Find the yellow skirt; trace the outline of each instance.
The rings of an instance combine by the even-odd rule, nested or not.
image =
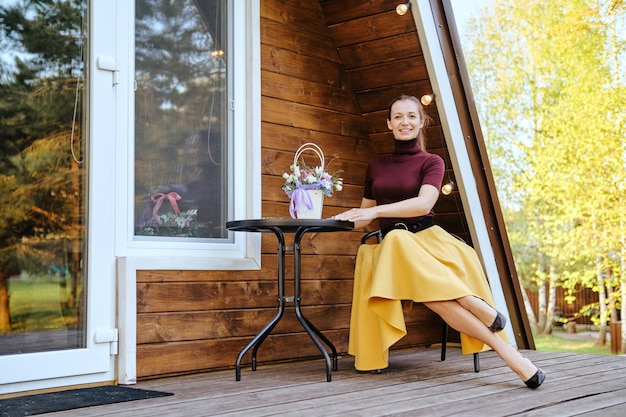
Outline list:
[[[492,294],[481,264],[474,249],[437,226],[415,233],[404,230],[391,230],[380,244],[360,246],[356,261],[348,354],[355,356],[355,367],[359,370],[385,369],[388,365],[389,348],[407,334],[401,302],[406,299],[421,302],[452,300],[473,294],[495,307]],[[461,333],[462,353],[468,354],[490,349],[477,339]],[[508,341],[504,332],[499,332],[500,337]]]

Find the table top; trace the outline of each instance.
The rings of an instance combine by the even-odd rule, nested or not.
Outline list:
[[[269,217],[267,218],[242,220],[228,221],[226,224],[226,229],[234,231],[261,232],[268,232],[274,229],[278,229],[285,233],[294,233],[304,229],[312,229],[318,232],[345,231],[354,229],[354,223],[347,221],[328,219],[305,219],[277,218]]]

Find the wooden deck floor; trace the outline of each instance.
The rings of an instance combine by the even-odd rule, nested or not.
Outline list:
[[[353,359],[349,357],[340,358],[338,371],[334,371],[332,383],[326,382],[324,361],[318,360],[259,367],[255,373],[248,367],[242,369],[242,380],[236,383],[233,370],[139,382],[136,387],[172,392],[174,396],[76,410],[69,412],[47,414],[47,416],[247,416],[465,416],[626,416],[626,356],[601,356],[531,351],[523,352],[548,373],[546,381],[538,390],[530,390],[503,363],[494,352],[481,353],[481,372],[474,373],[472,356],[463,356],[458,348],[448,349],[448,357],[445,362],[439,362],[439,349],[423,349],[392,352],[389,368],[382,375],[358,374],[353,370]]]

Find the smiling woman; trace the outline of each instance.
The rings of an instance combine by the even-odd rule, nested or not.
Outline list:
[[[545,373],[508,343],[508,338],[503,331],[507,322],[506,316],[495,309],[495,301],[478,255],[473,248],[434,224],[434,207],[438,199],[445,166],[441,156],[430,153],[424,148],[423,131],[426,119],[424,107],[415,96],[402,95],[393,99],[389,106],[387,124],[393,135],[394,150],[391,154],[376,157],[369,163],[365,179],[365,188],[360,206],[334,216],[338,220],[352,221],[359,229],[377,220],[381,230],[381,242],[372,245],[362,244],[358,249],[354,277],[354,287],[350,326],[349,354],[355,355],[355,367],[357,371],[379,373],[389,365],[388,359],[390,347],[407,334],[402,308],[402,300],[420,302],[437,314],[450,326],[461,333],[461,346],[464,354],[476,354],[489,348],[495,350],[502,359],[532,390],[544,383]]]

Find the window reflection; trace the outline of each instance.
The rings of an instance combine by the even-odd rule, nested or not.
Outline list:
[[[87,53],[86,1],[36,2],[21,0],[0,0],[0,301],[0,355],[81,348],[85,346],[85,245],[87,162],[84,157],[88,139],[85,134],[85,61]]]
[[[227,157],[228,153],[226,60],[224,40],[225,0],[192,0],[178,1],[156,0],[136,0],[136,77],[137,85],[135,111],[135,233],[138,239],[151,239],[155,237],[198,238],[227,238],[224,227],[227,210]]]

